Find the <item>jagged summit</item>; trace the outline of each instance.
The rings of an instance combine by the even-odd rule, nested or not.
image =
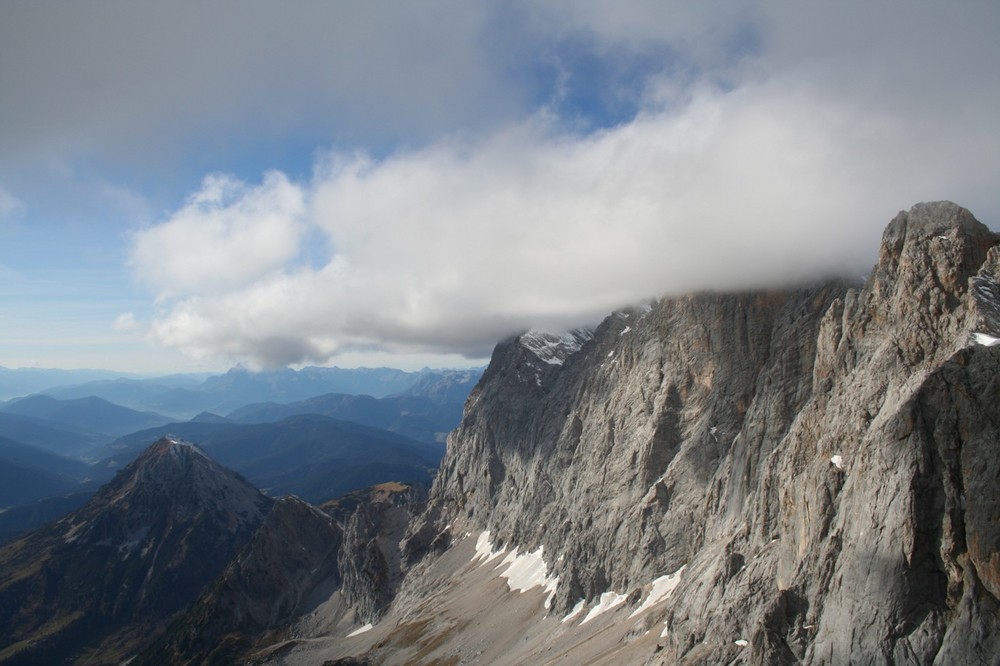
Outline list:
[[[165,511],[179,518],[186,519],[211,512],[227,531],[232,532],[246,526],[259,523],[269,507],[270,501],[240,475],[218,464],[196,445],[168,435],[157,441],[126,467],[94,497],[92,511],[100,513],[113,506],[119,506],[127,512],[121,519],[131,524],[142,522],[147,512],[157,515]]]
[[[985,346],[1000,335],[1000,238],[955,203],[918,204],[889,222],[871,278],[858,290],[840,282],[786,291],[700,295],[663,299],[641,317],[611,316],[564,365],[546,365],[536,385],[526,373],[531,359],[504,343],[470,399],[461,427],[453,433],[424,517],[412,529],[406,551],[415,559],[425,552],[446,561],[451,548],[488,529],[493,547],[521,553],[543,552],[545,575],[557,580],[550,631],[579,632],[575,649],[563,643],[561,664],[596,659],[667,663],[989,663],[1000,651],[1000,510],[996,481],[1000,476],[1000,345]],[[622,607],[618,638],[596,652],[581,619]],[[645,592],[667,577],[675,588],[641,623],[627,621]],[[534,647],[504,658],[511,662],[546,661],[546,639],[539,634]],[[427,629],[419,640],[451,642],[432,655],[462,654],[461,641]]]

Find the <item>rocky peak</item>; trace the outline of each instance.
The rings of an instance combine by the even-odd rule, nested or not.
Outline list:
[[[489,368],[470,398],[461,427],[453,433],[424,517],[410,533],[415,552],[432,552],[452,536],[489,530],[493,548],[544,549],[547,575],[559,579],[552,608],[560,613],[610,596],[622,600],[656,578],[682,570],[678,589],[664,612],[658,658],[665,663],[849,663],[977,662],[1000,649],[1000,624],[995,595],[1000,586],[996,494],[1000,359],[1000,238],[955,203],[918,204],[888,224],[872,276],[861,289],[837,282],[782,292],[698,295],[661,300],[648,311],[612,315],[562,364],[546,362],[539,350],[558,349],[555,337],[533,335],[499,345]]]
[[[116,519],[135,526],[166,513],[175,521],[185,521],[204,514],[211,515],[221,529],[232,532],[260,523],[272,502],[241,476],[217,463],[196,445],[166,436],[156,442],[125,468],[95,496],[93,501],[101,514],[112,512]],[[90,530],[85,530],[80,536],[84,539]]]
[[[918,327],[932,333],[941,341],[958,336],[959,318],[965,323],[967,311],[976,309],[967,297],[971,279],[975,278],[986,262],[990,250],[1000,242],[1000,237],[974,218],[968,210],[949,201],[917,204],[908,211],[900,212],[888,226],[883,234],[878,261],[868,285],[872,303],[877,309],[872,315],[882,323],[891,326]],[[917,341],[916,348],[929,353],[927,339]]]
[[[93,496],[85,506],[47,527],[0,548],[0,590],[0,644],[13,635],[45,636],[45,640],[26,645],[16,663],[55,663],[74,658],[83,649],[91,650],[94,663],[118,663],[179,610],[195,599],[205,585],[215,578],[258,528],[273,502],[235,473],[214,462],[194,445],[167,438],[157,441]]]

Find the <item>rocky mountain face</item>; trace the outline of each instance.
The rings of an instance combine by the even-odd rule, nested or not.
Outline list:
[[[193,446],[163,438],[104,486],[85,506],[49,526],[0,548],[0,662],[15,664],[57,663],[69,660],[91,663],[117,663],[162,629],[167,619],[196,599],[206,585],[215,579],[261,524],[273,502],[236,474],[218,465]]]
[[[530,332],[501,343],[469,400],[428,497],[399,484],[384,484],[316,508],[296,499],[269,500],[189,446],[164,440],[141,456],[80,511],[0,550],[0,662],[137,658],[134,663],[399,664],[464,663],[517,664],[996,664],[1000,648],[1000,238],[954,203],[921,204],[893,219],[883,235],[877,264],[865,284],[831,281],[790,290],[675,297],[615,313],[595,329],[561,335]],[[158,631],[174,619],[152,647],[138,635]]]
[[[328,514],[294,497],[284,497],[276,501],[258,530],[219,576],[190,608],[172,622],[163,636],[131,662],[137,666],[159,664],[169,665],[213,663],[237,663],[242,655],[261,642],[265,643],[280,635],[291,619],[309,611],[315,603],[314,594],[317,589],[328,593],[340,587],[341,579],[336,560],[343,544],[343,531]]]
[[[656,631],[644,659],[654,663],[991,663],[1000,652],[1000,347],[1000,239],[963,208],[944,202],[919,205],[895,218],[884,232],[877,265],[864,286],[833,282],[790,291],[688,296],[614,314],[591,333],[563,337],[529,334],[502,343],[468,402],[463,422],[451,438],[426,511],[411,529],[403,548],[406,561],[415,565],[402,590],[408,604],[429,588],[419,573],[469,536],[489,529],[489,547],[542,553],[547,580],[557,580],[549,615],[614,601],[634,609],[652,581],[678,571],[676,587],[632,636]],[[431,639],[427,627],[412,640]]]

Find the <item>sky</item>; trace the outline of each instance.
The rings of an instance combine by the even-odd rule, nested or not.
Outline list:
[[[433,367],[482,365],[499,339],[528,328],[557,331],[594,323],[614,308],[689,291],[780,287],[837,275],[864,276],[873,263],[882,229],[895,214],[921,201],[951,199],[995,230],[1000,222],[1000,5],[994,1],[680,2],[665,0],[342,2],[180,1],[0,2],[0,367],[104,368],[145,374],[311,365]]]

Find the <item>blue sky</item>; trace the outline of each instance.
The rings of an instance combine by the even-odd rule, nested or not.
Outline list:
[[[694,3],[633,0],[622,2],[295,2],[60,3],[44,1],[0,5],[0,366],[97,367],[140,372],[179,372],[306,364],[423,366],[480,364],[498,338],[528,327],[559,329],[592,322],[612,308],[648,298],[694,290],[777,286],[834,274],[867,272],[886,221],[917,201],[951,198],[997,229],[1000,139],[995,120],[1000,103],[1000,10],[995,2]]]

